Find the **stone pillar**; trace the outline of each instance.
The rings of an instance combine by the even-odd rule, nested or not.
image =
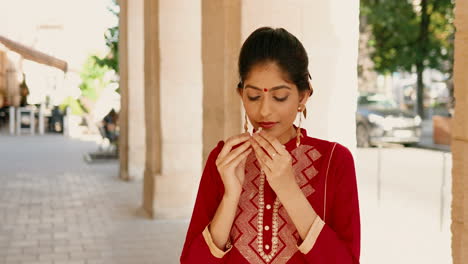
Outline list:
[[[468,0],[456,0],[455,11],[455,25],[457,29],[455,38],[455,42],[454,89],[456,102],[454,118],[452,124],[452,140],[451,146],[453,163],[452,172],[453,177],[452,184],[452,223],[451,227],[452,235],[452,253],[454,264],[468,263],[468,165],[468,73],[468,61],[465,59],[468,58]]]
[[[154,214],[155,218],[187,218],[191,215],[197,190],[194,186],[198,186],[202,168],[202,97],[203,93],[201,45],[201,0],[159,0],[160,29],[159,36],[160,58],[160,89],[161,103],[160,114],[161,118],[162,152],[161,159],[162,163],[161,172],[156,178]]]
[[[156,181],[157,175],[161,173],[161,134],[160,111],[160,54],[159,37],[160,33],[159,24],[159,0],[144,0],[144,69],[145,101],[146,147],[146,157],[143,186],[143,208],[151,217],[155,216]],[[169,120],[172,122],[175,120]]]
[[[120,6],[121,10],[120,17],[120,85],[121,95],[120,130],[119,148],[120,154],[120,177],[124,180],[139,180],[143,178],[146,153],[145,141],[146,128],[145,124],[144,79],[144,45],[143,0],[138,0],[132,1],[120,0]]]
[[[145,111],[145,85],[144,52],[144,42],[145,40],[143,19],[144,17],[144,0],[133,0],[127,2],[127,67],[128,101],[128,155],[128,180],[136,179],[141,180],[143,177],[145,167],[146,145],[145,136],[146,132]]]
[[[128,109],[128,40],[128,35],[127,22],[128,18],[127,11],[127,0],[119,0],[120,11],[119,24],[119,74],[120,76],[119,85],[121,97],[121,109],[119,115],[119,160],[120,166],[119,170],[120,178],[124,180],[128,180]]]
[[[241,101],[237,93],[236,89],[238,81],[237,64],[238,56],[241,45],[241,0],[202,0],[202,50],[203,72],[203,166],[206,162],[206,159],[209,153],[220,139],[225,139],[231,136],[242,132]],[[259,13],[263,13],[264,5],[262,8],[257,10],[256,17]]]
[[[309,70],[311,74],[314,93],[307,103],[307,119],[303,119],[302,126],[307,129],[310,136],[339,142],[354,150],[356,145],[355,132],[355,122],[356,102],[350,98],[357,98],[357,68],[359,25],[359,0],[348,1],[334,0],[329,1],[313,0],[295,0],[286,6],[282,0],[260,0],[258,1],[243,1],[242,12],[242,40],[246,39],[251,32],[261,26],[283,27],[297,37],[303,44],[309,56]],[[296,126],[299,120],[295,122]]]

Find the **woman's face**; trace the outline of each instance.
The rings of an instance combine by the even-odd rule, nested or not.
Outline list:
[[[296,85],[286,80],[283,73],[276,63],[271,63],[260,64],[253,67],[244,81],[244,89],[240,89],[240,95],[242,99],[246,112],[251,123],[257,130],[262,126],[261,122],[274,122],[275,124],[271,127],[262,127],[262,129],[272,136],[277,138],[283,145],[295,135],[292,125],[297,115],[299,104],[305,104],[309,96],[304,92],[301,99]]]

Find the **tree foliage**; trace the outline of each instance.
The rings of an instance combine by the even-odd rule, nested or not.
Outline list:
[[[417,62],[422,61],[424,67],[435,69],[445,72],[451,72],[453,63],[453,39],[454,35],[453,16],[453,4],[452,0],[422,0],[418,1],[396,0],[361,0],[361,15],[367,16],[367,21],[371,26],[373,38],[370,40],[369,44],[374,50],[372,57],[375,64],[375,70],[382,74],[398,71],[404,71],[409,72],[414,71],[414,67]],[[422,31],[421,27],[427,14],[429,20],[427,32]],[[427,5],[427,11],[426,15],[422,13],[422,5],[424,1]]]
[[[453,12],[454,6],[454,0],[361,0],[361,16],[366,16],[367,23],[371,26],[372,36],[368,44],[373,50],[371,57],[375,65],[375,69],[378,73],[386,74],[398,71],[417,72],[417,97],[418,113],[424,118],[423,104],[424,86],[422,81],[424,69],[435,69],[451,75],[453,68],[453,47],[455,30],[453,23],[454,16]]]
[[[100,65],[94,58],[98,56],[92,56],[87,59],[84,65],[80,75],[82,82],[79,87],[82,93],[82,97],[87,98],[93,102],[97,100],[101,91],[108,85],[110,81],[109,78],[105,78],[105,76],[111,69],[106,65]]]
[[[119,26],[117,25],[107,29],[104,35],[105,40],[108,51],[104,56],[96,55],[90,55],[85,62],[81,71],[80,72],[81,82],[79,86],[81,93],[80,97],[75,99],[71,97],[66,98],[62,103],[61,107],[64,108],[70,106],[73,114],[82,115],[88,120],[88,126],[92,120],[91,116],[95,110],[96,104],[102,95],[105,89],[110,85],[118,82],[119,62],[118,55]],[[116,0],[112,0],[111,4],[107,9],[118,18],[120,10],[119,6]]]
[[[104,35],[105,41],[106,41],[106,45],[109,49],[108,54],[103,58],[98,57],[94,56],[96,63],[101,66],[106,66],[114,70],[118,75],[119,71],[119,26],[118,25],[108,28]],[[112,4],[108,8],[109,12],[110,12],[118,18],[119,18],[120,8],[116,0],[112,0]]]

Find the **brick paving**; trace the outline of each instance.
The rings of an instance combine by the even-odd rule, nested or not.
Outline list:
[[[116,161],[89,165],[83,161],[83,154],[98,149],[95,143],[69,139],[59,135],[31,136],[25,135],[19,137],[0,135],[0,264],[24,264],[28,263],[53,264],[65,263],[76,264],[121,263],[177,263],[186,230],[187,220],[173,221],[151,220],[143,216],[140,210],[142,183],[138,182],[125,182],[118,179],[118,165]]]

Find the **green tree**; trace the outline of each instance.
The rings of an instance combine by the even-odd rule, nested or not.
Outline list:
[[[87,98],[94,103],[98,98],[100,93],[110,82],[104,78],[106,74],[111,70],[108,66],[104,65],[100,65],[96,60],[97,56],[94,55],[87,58],[80,75],[82,82],[79,87],[82,93],[82,97]]]
[[[99,56],[94,56],[96,63],[101,66],[106,66],[114,70],[118,75],[119,71],[119,52],[118,48],[119,38],[119,26],[117,25],[107,29],[107,30],[104,34],[105,41],[107,46],[109,50],[108,54],[103,58],[97,57]],[[112,0],[111,4],[108,8],[109,11],[119,19],[120,7],[116,0]]]
[[[95,58],[100,58],[95,55],[91,55],[86,60],[80,73],[80,77],[82,81],[79,86],[82,95],[77,99],[70,97],[65,98],[61,105],[61,109],[64,110],[67,106],[71,107],[72,113],[76,115],[84,115],[87,119],[89,114],[93,112],[93,108],[101,93],[111,82],[111,78],[106,78],[106,75],[113,70],[109,66],[98,64]]]
[[[424,119],[424,94],[423,73],[426,68],[436,69],[442,72],[451,74],[453,67],[453,41],[454,37],[453,14],[454,5],[453,0],[361,0],[361,15],[366,17],[366,21],[371,27],[372,37],[369,43],[373,50],[371,57],[375,65],[375,70],[380,73],[387,74],[396,71],[417,72],[417,112]]]

